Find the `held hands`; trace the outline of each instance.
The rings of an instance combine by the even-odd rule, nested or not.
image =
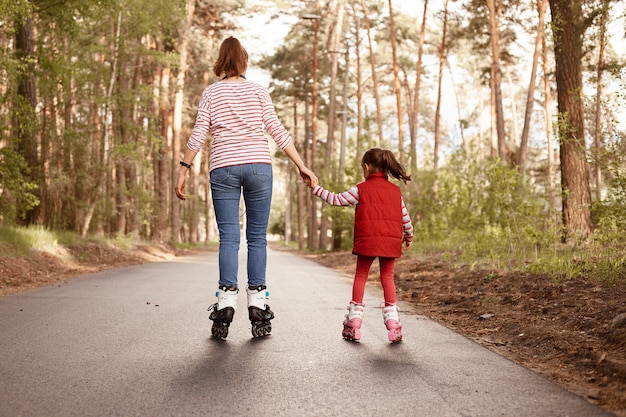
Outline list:
[[[318,179],[315,174],[311,170],[306,167],[303,167],[300,171],[300,175],[305,182],[307,186],[311,188],[315,188],[318,184],[319,183]]]

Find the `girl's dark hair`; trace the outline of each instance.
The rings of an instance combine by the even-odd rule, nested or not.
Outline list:
[[[373,148],[364,153],[361,164],[366,164],[371,167],[373,172],[381,172],[403,181],[406,185],[406,182],[411,180],[411,177],[407,175],[404,168],[396,159],[392,152],[389,150],[378,148]]]
[[[227,77],[238,76],[244,74],[247,68],[248,60],[248,55],[246,51],[242,46],[238,39],[231,36],[223,41],[220,47],[218,58],[213,67],[214,74],[219,77],[223,76]]]

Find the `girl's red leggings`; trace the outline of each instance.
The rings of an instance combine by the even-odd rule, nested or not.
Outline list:
[[[396,304],[396,293],[394,279],[395,258],[379,257],[380,273],[380,279],[384,294],[384,299],[386,304]],[[357,262],[355,276],[353,286],[352,301],[359,303],[363,303],[364,291],[370,268],[373,262],[376,257],[372,257],[357,255]]]

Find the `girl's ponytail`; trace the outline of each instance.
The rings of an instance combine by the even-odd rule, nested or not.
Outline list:
[[[406,184],[406,182],[412,180],[410,176],[406,174],[405,168],[398,162],[393,154],[390,150],[383,150],[383,158],[387,167],[387,172],[393,177],[402,181]]]
[[[363,164],[367,164],[377,172],[382,172],[395,178],[401,180],[405,183],[411,179],[411,177],[407,175],[404,168],[396,159],[393,153],[389,150],[378,148],[372,148],[364,153],[361,163]]]

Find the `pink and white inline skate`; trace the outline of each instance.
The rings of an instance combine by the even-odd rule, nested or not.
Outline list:
[[[360,303],[356,303],[351,301],[347,308],[348,312],[343,323],[343,327],[342,336],[348,340],[356,341],[356,342],[360,341],[361,335],[360,329],[364,313],[364,304]]]
[[[402,341],[402,327],[400,323],[399,317],[398,308],[395,304],[389,305],[382,304],[381,308],[382,308],[383,317],[385,325],[388,331],[388,338],[391,343],[396,343]]]

